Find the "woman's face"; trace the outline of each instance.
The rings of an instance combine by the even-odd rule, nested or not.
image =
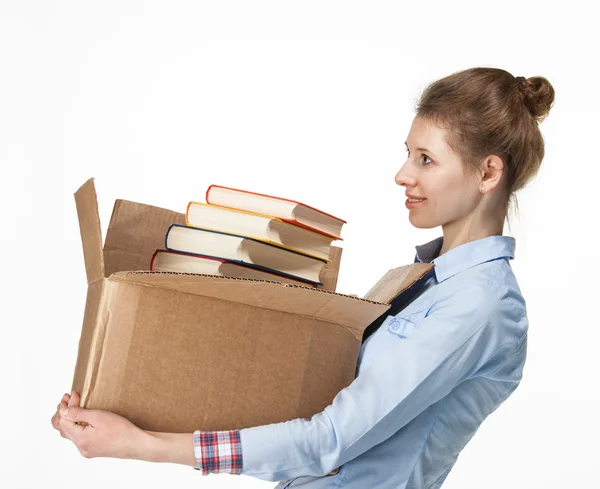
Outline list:
[[[472,172],[466,170],[460,158],[446,143],[447,131],[422,118],[416,117],[413,122],[406,141],[407,159],[395,176],[396,184],[404,186],[407,199],[405,204],[409,211],[409,220],[416,228],[431,228],[458,222],[469,215],[475,208],[480,198],[478,180]]]

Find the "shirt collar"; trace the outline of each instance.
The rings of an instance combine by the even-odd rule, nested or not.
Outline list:
[[[422,245],[416,246],[416,253],[415,262],[424,262],[433,263],[437,281],[441,282],[463,271],[485,262],[501,258],[514,259],[516,242],[513,237],[505,236],[491,236],[466,243],[456,247],[440,256],[438,256],[443,244],[443,236]]]

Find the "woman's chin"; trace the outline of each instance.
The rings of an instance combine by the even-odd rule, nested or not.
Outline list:
[[[425,216],[418,216],[411,212],[409,214],[409,221],[415,228],[424,229],[430,229],[439,226],[439,223],[435,222],[433,219],[429,219]]]

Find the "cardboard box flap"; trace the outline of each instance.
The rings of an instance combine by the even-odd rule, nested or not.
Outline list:
[[[322,284],[321,288],[328,291],[335,292],[337,287],[338,276],[341,262],[341,258],[343,249],[342,248],[332,244],[329,251],[329,261],[322,269],[319,275],[319,279]]]
[[[434,264],[421,262],[416,263],[391,269],[365,294],[364,299],[387,304],[391,304],[392,300],[408,288],[417,281],[424,277],[434,266]]]
[[[309,287],[248,279],[195,274],[152,272],[118,272],[112,276],[110,280],[120,280],[180,291],[283,312],[291,314],[312,317],[343,326],[356,338],[360,340],[366,327],[388,309],[389,305],[375,302],[351,296]]]
[[[105,277],[104,268],[104,263],[102,247],[102,239],[96,192],[94,184],[94,179],[90,178],[74,193],[75,198],[83,249],[87,280],[88,284]]]
[[[106,277],[118,271],[129,270],[149,270],[151,258],[156,249],[165,249],[165,236],[170,225],[174,223],[185,225],[185,218],[184,214],[154,206],[121,199],[117,199],[114,204],[112,216],[108,227],[104,249],[104,257],[106,269]]]

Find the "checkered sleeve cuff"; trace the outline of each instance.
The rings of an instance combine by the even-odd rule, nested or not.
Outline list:
[[[239,430],[234,430],[230,431],[219,431],[207,432],[195,431],[193,434],[194,455],[197,463],[197,470],[201,470],[203,475],[207,475],[211,473],[218,473],[241,474],[243,465],[242,455],[241,440]]]

